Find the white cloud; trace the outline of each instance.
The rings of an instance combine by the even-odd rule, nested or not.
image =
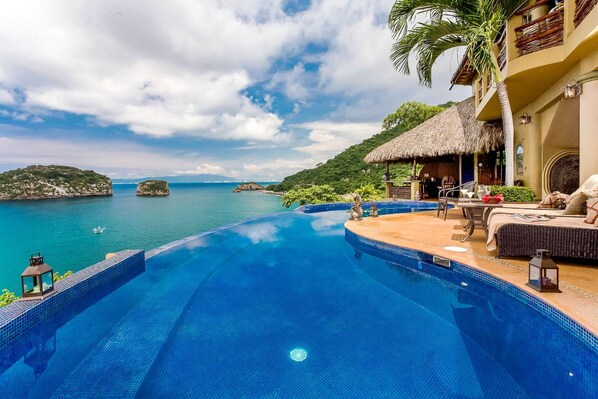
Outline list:
[[[0,87],[0,104],[11,105],[15,104],[15,101],[13,96],[11,92],[7,90]]]
[[[220,0],[105,0],[98,2],[80,2],[72,0],[22,0],[3,4],[0,28],[0,103],[14,107],[4,117],[40,122],[59,111],[75,113],[100,126],[123,125],[135,133],[162,138],[177,134],[195,137],[180,143],[196,150],[202,146],[202,140],[240,140],[235,149],[247,149],[239,159],[230,160],[231,156],[196,156],[175,154],[122,141],[94,142],[66,140],[1,139],[16,152],[0,149],[1,162],[26,163],[39,162],[16,146],[34,145],[47,161],[104,169],[111,173],[120,167],[124,173],[214,173],[240,177],[277,179],[320,162],[378,132],[380,121],[403,102],[412,99],[434,103],[466,97],[468,89],[457,88],[451,93],[447,92],[449,76],[459,59],[448,57],[440,61],[435,74],[435,86],[432,90],[419,87],[416,77],[405,77],[394,70],[388,58],[392,41],[386,25],[386,18],[394,0],[313,0],[306,11],[288,17],[282,12],[284,0],[250,0],[231,2]],[[292,107],[291,120],[321,119],[293,126],[310,131],[306,140],[286,133],[284,121],[274,110]],[[253,94],[257,101],[245,93],[258,82],[265,82],[266,93]],[[331,100],[319,112],[316,108],[321,97]],[[304,53],[307,45],[327,50]],[[268,93],[268,89],[282,92],[287,99]],[[305,117],[303,113],[317,113],[315,117]]]
[[[180,170],[173,172],[178,175],[185,174],[223,174],[227,171],[222,167],[218,165],[214,165],[207,163],[203,163],[200,165],[193,169],[189,170]]]
[[[320,160],[325,160],[349,147],[362,141],[380,132],[380,124],[376,123],[340,123],[329,121],[317,121],[295,125],[301,128],[310,130],[308,137],[311,143],[306,145],[297,147],[294,150],[307,153]]]
[[[0,109],[0,117],[9,118],[16,121],[23,122],[28,121],[32,123],[40,123],[44,120],[40,117],[26,112],[8,111],[6,110]]]
[[[217,159],[194,152],[184,152],[150,147],[119,140],[82,140],[66,138],[36,138],[30,136],[31,130],[10,128],[13,133],[20,133],[20,136],[0,136],[0,170],[26,166],[32,164],[49,164],[68,165],[86,169],[92,169],[115,178],[128,178],[169,175],[200,174],[217,174],[245,180],[276,181],[294,172],[314,166],[316,162],[312,159],[288,159],[276,158],[272,159],[260,154],[244,159]],[[6,125],[0,125],[0,131],[4,129]],[[30,154],[35,154],[34,159]]]
[[[271,60],[296,33],[291,20],[283,18],[279,1],[254,0],[235,5],[216,0],[163,2],[159,0],[129,1],[112,0],[79,3],[68,0],[25,0],[3,4],[3,22],[0,26],[0,57],[3,61],[0,71],[0,83],[6,88],[21,88],[26,95],[24,107],[64,111],[94,116],[101,125],[124,124],[136,133],[163,136],[179,133],[211,138],[269,140],[277,138],[282,119],[251,102],[241,93],[268,69]],[[2,89],[0,101],[8,101],[7,90]]]
[[[381,119],[405,101],[414,100],[437,104],[456,99],[462,99],[470,95],[470,88],[456,87],[449,93],[451,72],[457,67],[460,58],[449,55],[438,60],[434,70],[432,89],[420,86],[416,74],[406,76],[396,71],[389,59],[390,51],[393,41],[385,20],[395,0],[375,0],[364,2],[337,0],[322,0],[314,4],[304,23],[306,37],[316,40],[322,40],[328,44],[328,50],[318,58],[320,65],[318,86],[324,93],[341,96],[341,101],[336,110],[330,116],[336,119],[356,121],[363,120]]]
[[[308,98],[312,93],[312,88],[316,83],[316,76],[312,73],[307,73],[303,64],[300,62],[294,66],[291,70],[275,72],[268,85],[270,89],[281,87],[283,93],[291,100],[303,100]]]
[[[242,224],[235,227],[232,229],[239,234],[249,239],[253,244],[257,244],[263,242],[270,243],[278,241],[278,227],[272,223],[265,222],[265,223],[246,224]]]
[[[92,169],[106,173],[115,173],[120,177],[133,176],[140,177],[152,175],[172,174],[173,170],[178,167],[183,170],[199,169],[206,168],[207,164],[211,170],[218,170],[217,174],[225,171],[206,162],[197,167],[198,162],[197,157],[189,156],[185,157],[178,154],[169,154],[151,148],[122,141],[111,140],[93,141],[83,141],[60,139],[43,139],[23,137],[0,137],[0,161],[5,165],[54,164],[69,165],[87,169]],[[34,159],[30,154],[35,154]]]

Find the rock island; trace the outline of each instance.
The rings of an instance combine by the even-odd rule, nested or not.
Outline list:
[[[136,196],[168,196],[170,193],[169,186],[167,182],[163,180],[149,180],[138,183],[136,191]]]
[[[249,182],[247,183],[243,183],[238,185],[233,191],[233,192],[252,191],[256,191],[265,190],[266,188],[261,185],[254,182]]]
[[[112,181],[108,177],[89,170],[83,170],[73,167],[53,165],[44,166],[40,165],[33,165],[24,168],[8,171],[0,174],[0,200],[20,200],[66,198],[100,196],[112,196]]]

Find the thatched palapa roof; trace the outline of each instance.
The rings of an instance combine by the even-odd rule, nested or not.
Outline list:
[[[479,152],[487,152],[499,149],[504,143],[504,136],[500,122],[480,122],[475,117],[475,106],[473,97],[451,107],[392,140],[374,149],[364,158],[367,163],[375,163],[394,162],[404,160],[436,158],[449,155],[471,154]]]

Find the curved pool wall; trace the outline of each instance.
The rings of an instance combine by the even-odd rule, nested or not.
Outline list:
[[[593,398],[598,396],[598,338],[562,312],[515,286],[493,276],[461,263],[450,261],[450,266],[435,264],[433,255],[424,252],[396,246],[364,237],[345,229],[345,239],[355,250],[354,258],[361,259],[367,255],[386,261],[386,267],[377,267],[365,264],[360,269],[389,288],[412,300],[458,327],[461,332],[482,348],[510,374],[526,392],[533,392],[536,398]],[[428,295],[425,286],[434,283],[443,285],[448,300]],[[408,276],[417,286],[407,287],[391,280],[388,275],[398,272]],[[578,341],[581,345],[569,345],[571,338]],[[529,337],[537,337],[539,342],[535,343]],[[550,381],[550,384],[539,384],[538,381]],[[517,361],[513,362],[509,355],[516,356]]]
[[[184,239],[149,252],[144,272],[103,297],[99,292],[67,308],[1,350],[0,394],[5,397],[92,397],[106,395],[153,397],[195,391],[193,396],[246,397],[488,397],[581,398],[598,396],[594,375],[598,375],[596,338],[558,311],[532,297],[526,299],[517,288],[454,262],[451,271],[432,264],[428,254],[390,246],[359,237],[343,229],[350,203],[303,207],[296,212],[258,218]],[[296,345],[307,350],[307,360],[295,364],[287,355]],[[403,204],[405,211],[417,207],[417,203]],[[435,209],[435,204],[426,204],[423,209]]]

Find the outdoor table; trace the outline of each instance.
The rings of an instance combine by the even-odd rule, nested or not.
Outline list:
[[[495,208],[503,207],[503,204],[491,204],[485,203],[480,200],[470,199],[459,199],[458,206],[463,209],[464,214],[468,220],[468,224],[464,227],[464,231],[469,229],[468,235],[460,242],[464,242],[468,241],[474,232],[475,228],[476,217],[477,215],[487,236],[488,230],[487,223],[490,212]]]

